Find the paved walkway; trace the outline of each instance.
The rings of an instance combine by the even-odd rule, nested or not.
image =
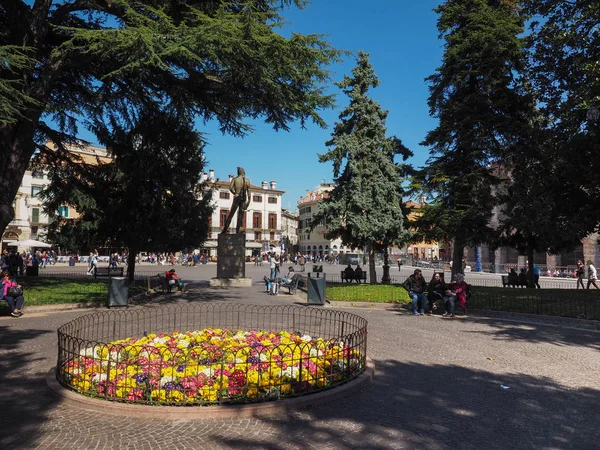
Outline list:
[[[598,449],[600,434],[600,332],[485,318],[448,319],[412,316],[392,309],[368,308],[352,310],[369,320],[369,355],[376,363],[376,378],[352,395],[333,404],[310,407],[297,412],[252,419],[210,420],[160,420],[95,413],[67,403],[50,391],[43,378],[56,361],[58,326],[87,311],[30,310],[22,318],[0,317],[0,408],[3,424],[0,430],[0,449],[241,449],[386,449],[403,448],[452,449],[527,449]],[[285,295],[274,297],[263,294],[259,283],[248,289],[212,289],[197,283],[187,296],[176,301],[211,302],[215,301],[269,304],[292,303],[300,299]]]

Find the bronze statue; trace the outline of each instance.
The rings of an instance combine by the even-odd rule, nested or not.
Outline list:
[[[230,211],[223,228],[222,233],[226,234],[229,227],[233,216],[237,210],[237,220],[236,233],[240,234],[240,229],[242,225],[244,214],[248,207],[250,202],[250,182],[245,176],[245,172],[243,168],[239,167],[238,166],[237,171],[238,176],[232,179],[230,185],[230,191],[234,197]]]

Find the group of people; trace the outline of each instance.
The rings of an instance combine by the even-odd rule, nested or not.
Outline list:
[[[287,274],[283,277],[279,278],[280,270],[280,264],[283,259],[274,252],[270,252],[267,254],[270,270],[269,277],[264,276],[265,286],[265,291],[271,295],[278,295],[279,287],[280,283],[288,284],[292,282],[292,279],[295,274],[295,270],[293,266],[289,266]]]
[[[413,274],[408,277],[402,286],[408,291],[412,302],[412,314],[418,316],[427,314],[432,316],[434,310],[437,309],[436,302],[442,301],[445,309],[443,317],[455,317],[455,303],[457,303],[462,308],[466,315],[469,288],[464,275],[460,273],[456,275],[452,283],[448,284],[444,281],[443,274],[435,271],[428,285],[427,284],[420,269],[415,269]]]
[[[526,268],[521,268],[520,273],[517,274],[515,268],[511,268],[508,274],[508,285],[512,287],[527,287],[528,283],[528,272]],[[534,264],[533,269],[533,285],[537,288],[541,288],[539,283],[540,273],[538,266]]]
[[[350,264],[348,264],[348,265],[344,270],[344,276],[346,280],[350,282],[354,280],[358,281],[359,283],[363,276],[363,271],[359,264],[358,264],[354,270]]]
[[[0,270],[9,272],[11,276],[23,275],[26,271],[28,267],[37,267],[42,268],[50,264],[56,264],[57,256],[54,251],[27,251],[20,253],[13,250],[9,251],[5,249],[0,256]]]

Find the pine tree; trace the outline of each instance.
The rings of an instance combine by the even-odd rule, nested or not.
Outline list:
[[[497,182],[492,163],[502,160],[506,150],[513,144],[522,118],[525,100],[518,90],[515,77],[523,71],[524,56],[522,39],[518,36],[523,32],[524,18],[512,2],[504,0],[448,0],[436,9],[439,15],[438,28],[441,37],[446,41],[442,65],[427,79],[430,83],[429,107],[431,115],[439,119],[439,125],[429,132],[423,144],[430,147],[430,157],[425,168],[415,177],[413,185],[434,195],[434,202],[423,210],[423,214],[417,225],[421,232],[438,240],[453,240],[453,274],[461,271],[464,247],[492,240],[495,232],[490,223],[493,208],[496,203],[494,187]]]
[[[397,154],[406,160],[411,154],[398,138],[386,136],[386,119],[388,114],[368,95],[370,89],[378,86],[379,82],[367,54],[361,51],[351,77],[346,76],[337,85],[350,98],[350,103],[340,114],[340,121],[336,123],[331,138],[326,144],[330,149],[319,157],[320,162],[332,162],[335,187],[320,205],[319,213],[313,218],[313,226],[324,222],[327,227],[327,237],[331,239],[341,237],[343,245],[359,248],[367,248],[369,256],[370,283],[376,283],[375,264],[375,252],[383,250],[387,256],[387,247],[393,243],[404,244],[411,234],[405,229],[402,205],[404,166],[395,162]]]
[[[9,0],[0,7],[0,169],[0,234],[13,217],[12,203],[33,153],[50,139],[62,149],[64,143],[75,143],[80,127],[94,127],[111,116],[120,116],[135,123],[135,117],[142,109],[170,107],[185,115],[195,114],[200,120],[217,120],[223,132],[241,135],[252,131],[243,119],[262,117],[276,129],[287,130],[291,121],[298,120],[303,125],[310,120],[324,126],[318,110],[333,105],[332,96],[325,94],[322,85],[328,78],[327,66],[340,55],[318,35],[293,34],[287,38],[278,33],[283,21],[281,13],[284,7],[292,5],[302,8],[306,0],[244,0],[159,2],[150,0],[111,0],[35,1]],[[56,128],[50,126],[48,118],[58,124]]]

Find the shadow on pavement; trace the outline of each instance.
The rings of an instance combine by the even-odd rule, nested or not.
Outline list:
[[[321,406],[288,415],[284,418],[266,419],[274,435],[285,437],[279,444],[265,436],[253,436],[241,438],[220,438],[219,443],[236,448],[277,450],[291,448],[328,448],[345,449],[362,448],[377,449],[400,448],[460,448],[479,449],[504,448],[523,449],[527,448],[580,449],[596,448],[600,434],[598,426],[600,419],[600,391],[591,389],[567,390],[547,378],[516,374],[500,375],[456,366],[408,364],[390,360],[377,363],[378,372],[374,380],[352,396],[326,406]]]
[[[44,358],[37,355],[35,347],[29,352],[21,350],[27,347],[28,343],[45,334],[52,333],[48,330],[22,329],[0,325],[0,383],[3,387],[0,391],[0,408],[3,418],[3,425],[0,429],[0,448],[22,448],[17,446],[17,442],[36,436],[37,427],[47,419],[46,412],[51,409],[58,401],[47,389],[45,379],[47,368]],[[39,363],[39,373],[32,373],[27,371],[27,366],[34,366]]]
[[[497,340],[516,341],[525,341],[533,343],[551,343],[555,345],[566,346],[579,346],[592,348],[600,350],[600,332],[580,329],[575,332],[566,333],[560,326],[549,326],[545,324],[523,323],[518,323],[494,319],[483,319],[479,318],[478,321],[496,329],[492,331],[471,331],[468,333],[478,333],[490,336]]]

